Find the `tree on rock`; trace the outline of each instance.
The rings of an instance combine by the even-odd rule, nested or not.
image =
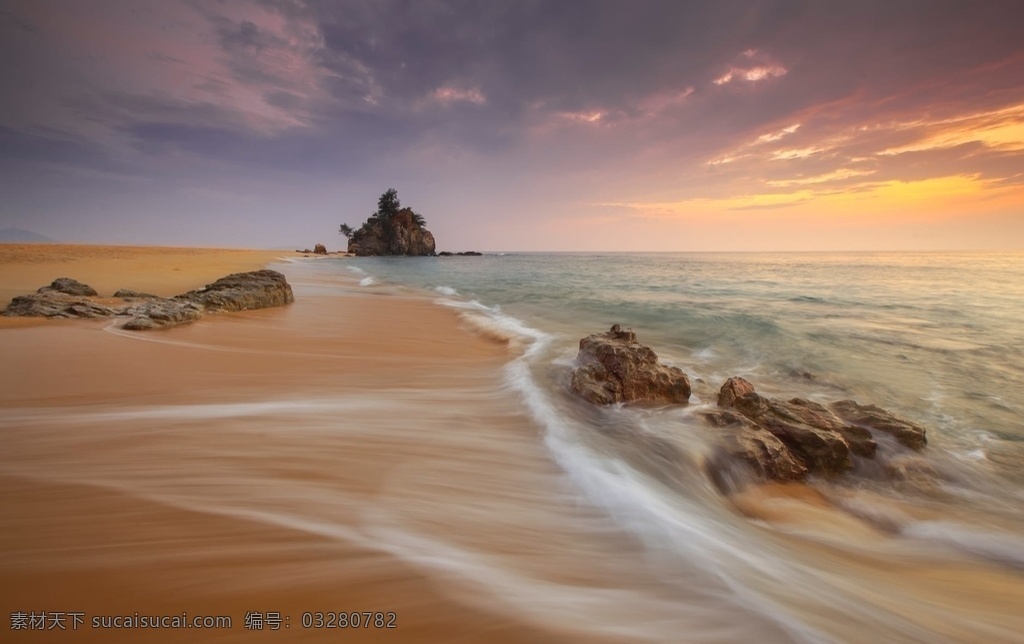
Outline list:
[[[349,238],[348,252],[363,256],[384,255],[402,255],[431,256],[435,255],[435,243],[432,233],[425,228],[425,218],[408,207],[402,207],[396,189],[390,188],[382,194],[378,200],[378,208],[359,229],[355,230],[343,223],[339,228],[339,233]]]

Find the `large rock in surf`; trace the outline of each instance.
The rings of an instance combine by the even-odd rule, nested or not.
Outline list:
[[[688,403],[691,391],[689,379],[679,368],[663,365],[650,347],[638,343],[633,330],[623,330],[617,323],[606,333],[593,334],[580,340],[577,360],[578,366],[572,371],[570,385],[573,391],[590,402],[603,405],[621,402],[644,401],[663,403]]]
[[[808,473],[806,465],[791,452],[781,440],[765,429],[756,425],[744,416],[732,410],[717,409],[700,412],[705,421],[716,428],[716,446],[707,460],[706,465],[709,474],[720,488],[731,489],[739,487],[736,479],[744,478],[747,472],[752,473],[757,480],[792,481],[803,479]],[[738,464],[746,472],[736,472]]]
[[[926,431],[923,427],[905,419],[899,417],[884,409],[874,405],[861,405],[851,399],[831,403],[832,410],[845,421],[856,427],[864,429],[871,433],[880,432],[893,436],[898,442],[907,447],[916,450],[922,450],[927,445]]]
[[[409,208],[403,208],[389,218],[371,219],[352,235],[347,252],[360,256],[435,256],[435,240],[431,232],[417,222],[415,213]]]
[[[853,467],[852,455],[874,459],[878,449],[875,432],[889,433],[908,448],[921,449],[926,443],[924,429],[881,408],[871,405],[865,406],[852,401],[839,401],[828,407],[799,397],[786,401],[759,395],[748,381],[734,376],[724,383],[719,393],[719,409],[702,413],[707,424],[729,430],[721,433],[719,443],[708,464],[714,476],[719,478],[726,463],[739,461],[746,464],[758,479],[785,481],[803,477],[804,473],[831,476],[837,475]],[[766,433],[777,439],[782,447],[764,439]]]
[[[280,306],[293,302],[294,298],[292,290],[284,275],[276,271],[266,269],[252,272],[231,274],[201,288],[177,296],[173,299],[194,302],[206,311],[238,311]]]

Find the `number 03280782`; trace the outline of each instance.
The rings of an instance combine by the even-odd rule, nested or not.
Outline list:
[[[301,618],[302,628],[323,629],[337,628],[362,629],[392,629],[397,628],[397,616],[395,612],[354,611],[350,612],[338,611],[340,612],[303,612]]]

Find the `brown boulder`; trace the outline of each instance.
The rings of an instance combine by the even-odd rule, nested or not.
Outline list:
[[[173,299],[194,302],[207,311],[238,311],[280,306],[294,302],[294,297],[291,287],[287,282],[284,275],[276,271],[266,269],[257,271],[232,274],[222,278],[200,289],[177,296]]]
[[[707,424],[730,430],[722,433],[717,450],[709,463],[720,470],[726,460],[745,463],[759,479],[792,480],[806,473],[833,476],[850,469],[853,465],[851,454],[871,459],[876,458],[878,447],[873,434],[880,431],[892,435],[900,444],[919,450],[926,444],[924,428],[873,405],[862,405],[850,400],[840,401],[827,406],[800,398],[786,401],[759,395],[748,381],[734,376],[724,383],[719,393],[719,409],[701,413]],[[786,450],[764,440],[763,433],[769,434],[782,443]],[[794,458],[799,467],[793,467]]]
[[[735,400],[741,396],[754,392],[754,387],[750,382],[740,377],[730,377],[722,386],[719,392],[717,403],[719,407],[726,408],[733,407]]]
[[[606,333],[593,334],[580,340],[577,362],[579,366],[571,372],[570,389],[593,404],[610,404],[620,402],[644,401],[666,403],[688,403],[691,391],[690,383],[685,373],[678,368],[662,365],[652,349],[637,342],[635,334],[631,329],[623,331],[617,323]]]
[[[799,398],[788,402],[768,398],[752,392],[735,399],[734,408],[757,426],[766,430],[781,440],[804,462],[811,473],[829,475],[838,474],[852,467],[850,448],[843,435],[837,432],[833,420],[838,421],[832,414],[820,414],[819,410]]]
[[[724,491],[732,491],[741,486],[742,482],[735,479],[744,477],[736,471],[738,466],[759,482],[769,481],[792,481],[804,479],[808,471],[803,462],[792,453],[781,440],[769,432],[755,425],[748,419],[734,410],[707,410],[700,414],[706,423],[718,428],[716,445],[705,463],[706,470],[718,487]]]
[[[313,254],[327,255],[327,251],[325,245],[321,244],[316,244],[313,250]]]
[[[38,289],[37,293],[57,292],[73,296],[97,296],[98,294],[96,290],[85,284],[71,278],[62,277],[55,280],[48,286]]]
[[[41,289],[36,293],[15,297],[1,314],[7,317],[82,318],[90,318],[109,317],[117,315],[119,311],[96,303],[84,297],[71,296],[55,290],[47,290]]]
[[[902,445],[915,450],[922,450],[927,445],[926,430],[922,427],[910,421],[899,417],[884,409],[874,405],[863,405],[851,400],[844,400],[832,403],[831,408],[837,415],[857,429],[870,433],[877,431],[891,435]]]

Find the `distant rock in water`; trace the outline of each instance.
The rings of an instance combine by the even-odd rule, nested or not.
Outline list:
[[[580,340],[577,360],[578,366],[571,373],[570,387],[574,392],[590,402],[601,405],[622,402],[644,401],[663,403],[687,403],[692,392],[688,376],[678,368],[663,365],[650,347],[638,343],[632,330],[623,331],[617,323],[608,332],[590,335]]]
[[[327,251],[325,245],[321,244],[315,244],[313,251],[313,254],[326,255]]]
[[[926,444],[924,428],[873,405],[864,406],[852,401],[840,401],[828,406],[799,398],[786,401],[757,394],[752,384],[742,378],[734,377],[726,381],[719,392],[718,409],[700,412],[709,425],[722,430],[717,448],[708,461],[709,471],[717,483],[727,476],[732,463],[744,463],[758,480],[786,481],[799,479],[809,474],[833,477],[852,468],[853,456],[875,459],[879,448],[876,438],[879,433],[891,435],[903,446],[920,451]]]
[[[69,278],[61,278],[32,294],[15,297],[1,314],[10,317],[85,318],[127,316],[132,318],[123,327],[130,330],[145,330],[169,327],[198,320],[204,312],[237,311],[281,306],[294,301],[293,293],[283,274],[271,269],[229,275],[204,287],[169,299],[125,289],[118,290],[113,297],[124,299],[127,303],[118,307],[105,306],[89,299],[97,294],[93,288]]]
[[[412,209],[404,208],[389,219],[371,220],[360,229],[354,233],[349,243],[348,252],[361,256],[435,256],[435,241],[432,232],[416,224]]]
[[[467,256],[482,256],[483,254],[479,252],[473,251],[469,251],[457,252],[453,253],[448,251],[443,251],[437,254],[438,257]]]
[[[348,252],[360,256],[435,256],[435,241],[431,232],[425,228],[425,219],[409,207],[402,208],[395,190],[390,188],[378,199],[378,208],[357,231],[346,224],[341,225],[340,232],[349,237]]]

